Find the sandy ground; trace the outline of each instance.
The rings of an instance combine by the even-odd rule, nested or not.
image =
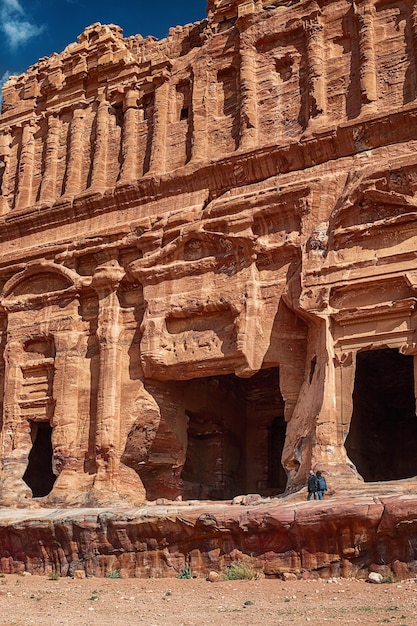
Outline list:
[[[227,626],[234,624],[241,626],[276,626],[280,624],[323,626],[329,624],[344,626],[350,624],[370,625],[387,624],[398,626],[412,626],[417,624],[417,580],[378,585],[355,580],[333,579],[329,581],[284,581],[279,580],[223,581],[211,583],[203,579],[180,580],[176,579],[97,579],[74,580],[69,578],[51,580],[45,577],[8,575],[0,579],[0,626],[40,625],[45,626],[101,626],[114,625],[133,626],[140,623],[149,626]]]

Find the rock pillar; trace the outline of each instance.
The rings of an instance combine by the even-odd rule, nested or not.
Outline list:
[[[109,104],[105,98],[104,94],[99,95],[99,103],[96,116],[95,129],[94,153],[92,159],[92,170],[90,190],[96,192],[104,192],[107,180],[107,164],[108,142],[109,118]]]
[[[192,159],[206,159],[208,155],[208,117],[206,109],[207,96],[206,91],[209,84],[207,66],[206,61],[202,67],[201,63],[194,68],[193,77],[192,105],[193,127],[193,136]]]
[[[3,413],[3,423],[1,444],[2,450],[1,456],[2,462],[2,468],[0,486],[1,502],[4,506],[16,504],[16,499],[32,498],[31,491],[22,478],[27,466],[28,453],[31,447],[30,434],[30,426],[27,420],[21,422],[19,403],[19,394],[21,386],[22,373],[20,366],[23,358],[21,342],[9,340],[4,351],[5,369],[4,375],[5,379]]]
[[[57,167],[58,163],[58,157],[60,134],[60,120],[56,115],[52,114],[48,118],[48,132],[46,140],[46,144],[44,170],[42,180],[40,192],[40,202],[53,202],[56,198]]]
[[[169,82],[165,81],[156,88],[155,94],[154,111],[152,141],[152,146],[149,173],[159,173],[165,171],[166,149],[166,141],[168,118],[169,88]]]
[[[35,131],[35,124],[33,120],[31,120],[24,124],[22,134],[22,145],[19,163],[19,168],[18,189],[16,201],[16,208],[23,208],[31,205],[32,197],[32,193],[34,166],[35,154],[35,141],[34,137]]]
[[[123,161],[120,176],[119,183],[122,184],[136,181],[138,177],[138,106],[139,92],[134,89],[127,91],[124,102],[124,121],[122,139],[122,149]]]
[[[9,161],[9,157],[11,141],[11,136],[9,132],[4,132],[0,134],[0,215],[7,213],[10,209],[10,207],[6,195],[8,191]]]
[[[59,477],[54,486],[54,496],[63,486],[67,473],[78,471],[79,475],[83,475],[83,456],[80,450],[80,431],[78,405],[79,379],[81,368],[81,360],[80,345],[82,337],[81,332],[67,330],[62,332],[54,333],[55,349],[53,393],[55,408],[52,422],[53,432],[52,440],[53,446],[53,463],[54,473]],[[65,484],[64,497],[69,489]]]
[[[361,2],[357,2],[356,7],[358,20],[359,36],[360,77],[360,85],[362,105],[372,105],[377,99],[377,88],[376,63],[374,37],[374,22],[375,8],[372,0],[364,0]]]
[[[118,475],[120,454],[120,399],[121,377],[121,347],[119,340],[121,329],[119,322],[119,315],[120,307],[116,291],[125,271],[120,267],[117,261],[110,261],[98,267],[93,277],[93,286],[99,296],[99,310],[97,334],[99,341],[99,375],[97,405],[96,436],[96,456],[97,474],[94,485],[98,490],[105,490],[116,491]]]
[[[308,77],[308,110],[309,124],[311,124],[317,117],[326,113],[327,103],[325,72],[325,49],[323,31],[323,27],[317,16],[307,20],[305,24]]]
[[[249,149],[257,145],[257,99],[256,76],[256,50],[252,47],[242,40],[240,52],[240,109],[241,113],[240,136],[240,148],[245,149]]]
[[[83,147],[85,132],[85,110],[82,108],[76,108],[73,112],[70,130],[70,136],[66,177],[66,181],[64,193],[65,196],[74,196],[81,192],[81,179]]]
[[[417,98],[417,6],[414,2],[412,5],[410,17],[410,26],[412,37],[413,60],[414,60],[413,66],[414,68],[414,98]]]

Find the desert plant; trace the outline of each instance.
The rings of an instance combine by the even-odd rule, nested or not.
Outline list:
[[[59,580],[60,576],[61,575],[57,572],[52,572],[49,576],[49,580]]]
[[[388,573],[383,574],[382,579],[382,583],[390,584],[394,582],[394,578],[392,573],[390,572],[386,572]]]
[[[112,571],[107,573],[107,578],[116,579],[120,578],[120,572],[117,570]]]
[[[244,562],[238,561],[233,561],[227,568],[223,575],[223,580],[251,580],[257,578],[258,574],[255,568],[251,565]]]
[[[190,567],[186,567],[182,569],[181,569],[177,576],[178,579],[191,579],[193,575],[192,576],[192,571]]]

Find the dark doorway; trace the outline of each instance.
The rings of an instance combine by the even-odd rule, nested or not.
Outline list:
[[[269,430],[269,488],[281,494],[285,490],[287,478],[286,473],[282,464],[281,458],[285,442],[286,432],[286,423],[283,415],[274,419]]]
[[[356,359],[356,371],[353,395],[353,410],[350,429],[345,445],[348,455],[360,474],[366,482],[397,480],[411,477],[417,475],[417,419],[415,411],[413,357],[401,354],[393,348],[359,352]]]
[[[185,412],[188,418],[188,439],[186,459],[181,476],[183,483],[183,495],[189,499],[228,499],[244,493],[259,493],[269,495],[284,492],[286,485],[286,474],[281,462],[286,432],[286,424],[284,418],[284,403],[279,386],[279,368],[268,368],[247,379],[238,378],[234,374],[192,380],[184,383]]]
[[[48,495],[52,489],[56,478],[52,470],[52,458],[53,452],[51,439],[52,433],[52,428],[48,422],[31,422],[31,434],[33,445],[28,458],[28,465],[25,473],[23,479],[32,491],[33,497],[42,497]]]

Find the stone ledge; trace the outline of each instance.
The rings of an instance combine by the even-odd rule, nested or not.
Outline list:
[[[317,501],[285,502],[279,499],[265,499],[251,506],[209,502],[175,503],[167,505],[149,505],[141,508],[0,510],[0,570],[5,573],[26,572],[43,575],[57,572],[63,576],[73,576],[75,571],[84,571],[87,577],[103,577],[117,570],[121,577],[176,577],[183,568],[188,567],[197,575],[207,575],[209,571],[223,571],[232,560],[247,561],[267,577],[282,577],[289,572],[301,577],[331,577],[336,576],[365,578],[369,571],[391,572],[396,578],[407,578],[417,575],[417,549],[414,538],[417,526],[417,497],[413,495],[358,495]]]

